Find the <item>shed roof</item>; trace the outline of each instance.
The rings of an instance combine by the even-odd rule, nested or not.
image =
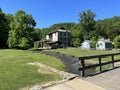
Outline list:
[[[102,41],[106,43],[113,43],[113,42],[109,40],[111,39],[101,39],[98,41]]]

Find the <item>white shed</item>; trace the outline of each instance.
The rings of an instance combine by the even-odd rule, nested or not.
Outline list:
[[[86,40],[82,43],[81,48],[84,49],[90,49],[91,47],[91,41],[90,40]]]
[[[113,48],[113,46],[112,41],[111,41],[108,39],[100,39],[96,44],[96,49],[99,50],[112,50]]]

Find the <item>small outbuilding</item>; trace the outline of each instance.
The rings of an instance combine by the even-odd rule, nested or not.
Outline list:
[[[99,50],[112,50],[113,48],[113,42],[109,40],[111,39],[100,39],[96,44],[96,49]]]
[[[82,43],[81,48],[84,49],[91,49],[91,41],[90,40],[86,40]]]

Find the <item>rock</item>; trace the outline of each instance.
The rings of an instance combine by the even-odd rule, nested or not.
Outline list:
[[[42,89],[39,85],[35,85],[35,86],[29,89],[30,90],[41,90]]]

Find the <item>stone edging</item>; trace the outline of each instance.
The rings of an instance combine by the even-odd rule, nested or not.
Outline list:
[[[41,90],[50,86],[64,82],[72,79],[78,77],[78,75],[76,74],[72,74],[67,72],[61,71],[51,67],[45,66],[47,65],[42,64],[39,62],[31,62],[27,64],[32,65],[44,68],[59,74],[62,76],[63,76],[63,80],[53,83],[47,83],[43,85],[39,86],[41,85],[36,85],[30,88],[29,90]]]

